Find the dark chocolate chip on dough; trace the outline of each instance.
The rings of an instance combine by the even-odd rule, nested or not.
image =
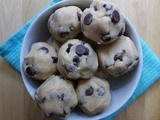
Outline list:
[[[72,72],[72,74],[75,70],[76,69],[72,66],[66,65],[64,65],[65,70],[68,72]]]
[[[103,6],[107,12],[108,11],[111,10],[113,8],[112,4],[109,8],[105,3]]]
[[[94,90],[92,87],[89,87],[85,92],[86,96],[91,96],[93,94]]]
[[[73,63],[75,66],[79,66],[78,65],[80,62],[80,60],[78,56],[75,56],[73,59]]]
[[[64,101],[65,94],[63,93],[59,95],[57,95],[57,98],[62,101]]]
[[[98,10],[96,5],[95,7],[94,5],[94,10],[97,11]]]
[[[42,103],[44,103],[46,101],[46,97],[45,97],[42,99]]]
[[[114,56],[114,61],[120,60],[121,62],[123,59],[123,54],[121,53],[119,53]]]
[[[53,61],[53,63],[57,63],[58,59],[58,57],[51,56],[51,57]]]
[[[93,18],[92,14],[87,14],[84,18],[84,24],[86,25],[90,25],[92,23],[93,19]]]
[[[120,20],[120,15],[118,11],[116,10],[114,10],[112,14],[111,22],[112,21],[114,23],[118,23]]]
[[[68,31],[58,31],[58,35],[63,38],[64,37],[70,34],[69,33]]]
[[[71,48],[73,45],[74,44],[68,44],[68,48],[66,50],[67,53],[69,53]]]
[[[138,58],[134,59],[138,61],[139,59],[139,57],[136,57]]]
[[[35,69],[33,69],[33,68],[29,66],[29,67],[26,68],[26,73],[31,76],[34,76],[36,73]]]
[[[78,56],[87,55],[89,54],[89,50],[83,45],[78,45],[77,44],[76,49],[75,51]]]
[[[37,50],[39,51],[45,51],[45,53],[48,53],[49,52],[48,48],[44,47],[42,47]]]
[[[111,39],[112,38],[108,35],[111,34],[109,32],[105,34],[103,32],[101,35],[101,40],[105,42],[109,42]]]

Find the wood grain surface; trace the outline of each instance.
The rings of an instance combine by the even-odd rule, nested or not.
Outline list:
[[[13,68],[0,57],[0,120],[44,120],[41,116],[41,112],[36,105],[32,100],[28,94],[22,82],[21,77]],[[120,6],[120,8],[124,13],[131,20],[138,32],[145,40],[158,57],[160,57],[160,0],[111,0]],[[12,33],[16,31],[34,15],[46,5],[48,4],[50,0],[0,0],[0,44],[4,42]],[[149,89],[141,96],[130,106],[114,119],[116,120],[160,120],[160,81],[158,81]]]

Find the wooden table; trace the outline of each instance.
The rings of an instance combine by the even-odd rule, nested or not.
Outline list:
[[[22,82],[21,77],[12,67],[1,58],[0,59],[0,119],[3,120],[42,120],[41,113],[28,94],[25,89]],[[129,18],[133,23],[139,34],[144,38],[151,48],[156,54],[160,58],[160,7],[159,9],[160,4],[160,0],[112,0],[118,4],[121,9]],[[0,43],[4,42],[12,33],[16,31],[34,15],[41,9],[51,1],[49,0],[0,0]],[[160,120],[160,81],[158,81],[129,107],[119,115],[116,118],[116,120]]]

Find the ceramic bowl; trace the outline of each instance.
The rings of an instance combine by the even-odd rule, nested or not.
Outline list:
[[[112,100],[110,105],[109,106],[103,113],[92,116],[85,115],[85,114],[81,112],[78,108],[74,109],[68,119],[81,119],[79,120],[88,119],[86,120],[93,119],[100,119],[109,116],[123,106],[129,99],[132,95],[136,88],[139,82],[141,74],[142,68],[142,51],[140,41],[137,33],[133,25],[128,18],[124,15],[126,24],[126,30],[125,35],[131,38],[133,41],[135,45],[138,50],[140,56],[139,57],[139,62],[135,69],[132,71],[117,78],[108,78],[110,84],[111,90]],[[48,39],[51,36],[47,28],[47,22],[49,17],[56,9],[61,7],[64,6],[74,5],[79,7],[83,10],[88,7],[91,3],[91,1],[89,0],[71,0],[67,1],[63,1],[58,3],[51,6],[40,14],[33,22],[30,26],[24,38],[22,45],[20,60],[21,70],[22,79],[27,91],[33,99],[34,101],[34,96],[35,90],[42,84],[30,78],[25,75],[23,70],[22,65],[24,58],[24,57],[29,51],[32,44],[39,41],[44,41]]]

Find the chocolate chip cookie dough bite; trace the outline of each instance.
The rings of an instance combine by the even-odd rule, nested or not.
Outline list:
[[[99,61],[101,68],[102,68],[109,74],[116,77],[121,75],[125,73],[134,69],[137,64],[139,60],[139,54],[133,42],[129,37],[121,36],[118,40],[109,44],[102,45],[97,49],[97,53],[98,55]]]
[[[94,51],[89,44],[84,42],[77,39],[73,39],[69,40],[61,46],[61,47],[58,53],[58,60],[57,67],[60,73],[65,77],[69,79],[76,80],[79,78],[82,78],[87,79],[93,76],[94,72],[97,70],[98,66],[98,61],[96,53]]]
[[[111,101],[111,97],[109,84],[108,84],[107,80],[102,79],[95,77],[93,77],[87,80],[81,79],[80,80],[76,90],[79,104],[78,105],[84,113],[88,114],[89,115],[95,115],[95,114],[103,112],[109,105]]]
[[[67,80],[64,77],[53,75],[50,77],[36,90],[35,95],[35,99],[37,103],[41,109],[43,113],[44,117],[48,118],[53,116],[64,117],[69,116],[69,115],[74,108],[77,104],[78,103],[76,91],[74,89],[72,82]]]
[[[24,58],[23,67],[25,74],[29,76],[30,77],[35,78],[39,80],[45,80],[53,74],[56,74],[57,72],[57,67],[56,67],[58,59],[57,53],[54,47],[51,46],[44,42],[36,42],[38,43],[34,43],[31,47],[31,50],[29,52]]]
[[[82,12],[81,23],[81,28],[84,35],[88,38],[94,41],[99,44],[105,44],[110,43],[114,41],[125,32],[125,21],[123,16],[117,5],[114,4],[109,2],[104,2],[100,0],[94,0],[92,4],[91,3],[90,8],[85,9],[83,13]]]
[[[66,42],[69,38],[70,39],[77,37],[81,32],[80,24],[80,20],[82,12],[81,9],[75,6],[70,6],[66,7],[63,7],[56,10],[49,18],[48,23],[48,27],[50,32],[54,38],[58,41],[62,43]]]

